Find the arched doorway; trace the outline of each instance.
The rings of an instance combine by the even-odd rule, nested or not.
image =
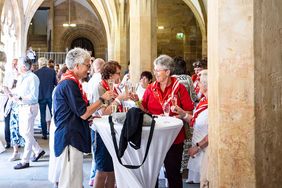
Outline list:
[[[86,38],[82,37],[81,37],[74,39],[71,43],[71,49],[75,47],[80,47],[84,49],[86,49],[91,52],[91,56],[95,56],[94,46],[90,40]]]

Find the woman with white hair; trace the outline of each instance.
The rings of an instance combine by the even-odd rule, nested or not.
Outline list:
[[[200,91],[204,96],[200,101],[197,106],[192,115],[187,113],[178,106],[176,106],[173,108],[175,112],[179,114],[182,119],[190,123],[190,125],[194,128],[193,132],[192,141],[192,147],[188,149],[188,153],[191,157],[189,158],[188,167],[189,171],[188,176],[187,183],[199,183],[203,179],[202,172],[208,167],[202,166],[203,164],[202,162],[205,157],[206,153],[206,148],[208,145],[208,70],[202,70],[199,74],[199,79],[200,77],[199,83]]]
[[[90,64],[90,55],[87,51],[80,48],[74,48],[67,53],[66,58],[66,65],[68,68],[67,72],[64,74],[62,79],[55,89],[53,102],[54,114],[54,122],[56,127],[54,143],[55,155],[57,157],[62,161],[61,172],[59,180],[59,187],[70,188],[77,188],[82,187],[83,177],[83,172],[82,168],[83,164],[83,153],[91,153],[91,144],[89,123],[87,119],[107,100],[111,99],[116,95],[111,91],[106,92],[95,102],[88,106],[88,102],[86,94],[83,90],[80,80],[86,77],[91,65]]]
[[[179,83],[176,78],[171,76],[173,72],[174,68],[174,62],[172,58],[167,55],[162,55],[155,59],[154,64],[154,74],[156,78],[156,81],[149,85],[146,90],[143,96],[142,102],[140,106],[141,109],[151,114],[159,115],[163,114],[167,114],[171,116],[177,115],[169,109],[175,103],[180,106],[186,111],[191,113],[194,107],[190,97],[184,85],[180,84]],[[166,171],[169,187],[182,188],[182,176],[180,172],[182,157],[183,149],[183,145],[185,137],[184,128],[182,128],[166,155],[164,162],[164,164]],[[166,109],[167,105],[170,107]],[[136,98],[133,99],[136,101]]]

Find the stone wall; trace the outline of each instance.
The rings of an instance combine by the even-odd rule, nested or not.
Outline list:
[[[254,41],[255,79],[255,83],[254,87],[255,91],[255,133],[256,137],[255,142],[255,154],[256,158],[255,162],[256,168],[256,188],[262,188],[267,187],[278,188],[282,186],[282,115],[282,1],[273,0],[261,1],[254,1],[254,24]]]
[[[281,40],[282,2],[273,0],[267,2],[262,0],[254,1],[234,1],[216,0],[208,4],[209,30],[208,34],[209,80],[209,174],[210,187],[215,188],[241,188],[266,187],[277,188],[282,186],[282,163],[280,158],[282,154],[282,139],[281,76],[282,67],[281,54],[282,44]]]

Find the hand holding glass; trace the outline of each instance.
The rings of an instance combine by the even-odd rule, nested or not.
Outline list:
[[[162,106],[164,114],[164,116],[167,116],[168,118],[170,111],[170,104],[167,102],[165,102]]]

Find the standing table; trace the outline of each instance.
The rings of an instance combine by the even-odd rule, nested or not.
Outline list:
[[[108,116],[103,116],[102,118],[98,118],[94,119],[93,124],[91,128],[96,130],[100,135],[109,152],[113,159],[114,169],[117,186],[119,188],[154,188],[156,183],[159,172],[165,158],[167,152],[173,143],[178,134],[183,126],[183,122],[179,119],[172,117],[168,117],[158,116],[158,118],[155,118],[156,124],[147,158],[143,165],[137,169],[128,169],[120,164],[117,158],[114,147],[113,143],[110,129],[110,125],[108,121]],[[124,155],[122,159],[123,164],[132,165],[138,165],[142,163],[144,157],[150,130],[150,127],[144,126],[142,130],[141,148],[137,150],[133,149],[129,144],[125,151]],[[119,124],[115,124],[116,138],[118,144],[123,124]]]

